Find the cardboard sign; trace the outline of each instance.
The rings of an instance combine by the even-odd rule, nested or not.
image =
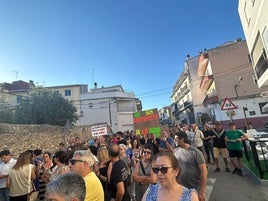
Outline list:
[[[140,111],[142,112],[137,112],[133,114],[134,128],[137,135],[141,135],[148,134],[152,133],[156,135],[156,137],[160,137],[161,131],[161,127],[159,121],[159,117],[157,109],[149,109],[151,110]]]
[[[103,135],[107,135],[107,126],[105,125],[94,125],[96,126],[92,126],[91,129],[92,136],[95,137]]]

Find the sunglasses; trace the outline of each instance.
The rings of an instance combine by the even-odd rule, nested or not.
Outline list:
[[[86,162],[82,160],[71,159],[70,161],[71,165],[75,165],[76,162]]]
[[[143,151],[144,154],[151,154],[151,151]]]
[[[152,169],[155,174],[158,174],[159,172],[159,170],[162,174],[166,174],[168,170],[168,168],[173,168],[171,167],[160,167],[162,168],[153,167]]]

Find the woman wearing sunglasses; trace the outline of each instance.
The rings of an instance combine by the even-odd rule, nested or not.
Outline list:
[[[155,161],[153,161],[152,156],[152,148],[151,146],[147,144],[148,145],[144,145],[144,148],[142,152],[142,158],[136,165],[134,171],[132,175],[133,181],[136,182],[135,189],[136,195],[136,199],[137,201],[141,201],[143,195],[146,191],[150,183],[156,183],[156,176],[151,170],[153,165]]]
[[[143,197],[142,201],[160,201],[164,200],[173,201],[198,201],[198,197],[197,192],[193,189],[189,189],[177,183],[176,179],[179,174],[179,167],[178,162],[175,156],[171,153],[165,152],[161,152],[157,157],[155,164],[151,170],[157,175],[157,184],[154,185],[150,184],[148,188]]]

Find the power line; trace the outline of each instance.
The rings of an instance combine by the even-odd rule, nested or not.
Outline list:
[[[162,91],[172,88],[173,88],[173,86],[169,86],[167,87],[154,90],[141,93],[136,95],[137,96],[146,95],[144,94],[149,94]]]
[[[173,92],[170,91],[166,92],[150,95],[138,97],[139,98],[148,98],[156,96],[160,96],[161,95],[170,93],[170,94]]]

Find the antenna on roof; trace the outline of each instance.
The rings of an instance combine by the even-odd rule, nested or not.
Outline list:
[[[94,77],[94,73],[96,69],[95,68],[91,68],[92,74],[92,81],[94,86],[95,86]]]
[[[18,71],[11,71],[17,74],[16,75],[15,81],[17,81],[18,73]]]

